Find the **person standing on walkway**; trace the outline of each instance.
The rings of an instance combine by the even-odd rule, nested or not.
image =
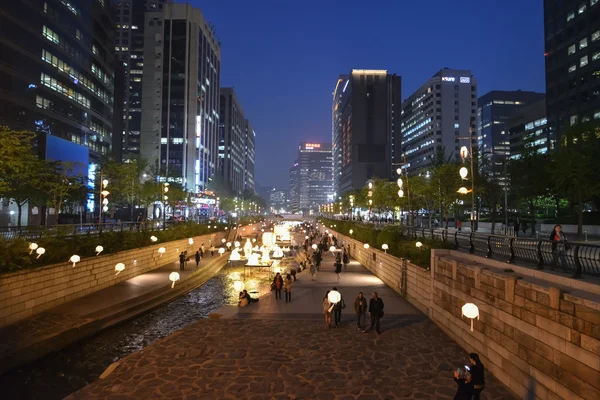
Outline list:
[[[454,398],[454,400],[469,400],[474,399],[474,386],[471,374],[467,372],[461,374],[460,369],[454,372],[454,379],[458,386],[458,388]]]
[[[214,257],[215,247],[213,244],[210,248],[211,257]]]
[[[275,291],[276,300],[277,299],[281,299],[281,291],[284,284],[283,279],[280,273],[277,273],[273,281],[273,287]]]
[[[284,281],[285,302],[291,302],[291,297],[293,282],[292,277],[288,273],[285,280]]]
[[[317,269],[316,268],[314,261],[311,261],[310,265],[309,272],[311,276],[313,281],[315,280],[316,274]]]
[[[343,260],[344,270],[347,271],[347,266],[349,262],[349,257],[345,246],[344,248],[343,246],[342,262]]]
[[[333,308],[333,307],[332,303],[331,305],[328,299],[328,295],[330,291],[327,291],[323,299],[322,306],[322,310],[325,317],[325,320],[327,329],[331,329],[331,312]]]
[[[474,386],[473,400],[480,400],[480,396],[481,392],[485,389],[485,377],[484,366],[479,357],[477,353],[469,353],[469,359],[471,364],[470,373],[472,378],[472,382]]]
[[[182,251],[179,257],[180,266],[180,270],[183,271],[185,268],[185,255]]]
[[[340,283],[341,281],[342,263],[336,260],[336,261],[334,264],[336,276],[337,278],[337,282]]]
[[[200,248],[199,249],[200,253],[200,257],[203,258],[204,258],[204,252],[205,250],[204,243],[202,243]]]
[[[369,303],[369,311],[371,322],[370,329],[369,327],[368,331],[373,330],[373,326],[378,334],[380,334],[380,320],[383,315],[384,304],[382,300],[378,296],[378,292],[373,292],[373,295]],[[363,333],[367,331],[366,328]]]
[[[562,226],[557,224],[550,235],[550,239],[552,242],[552,261],[551,266],[554,268],[558,267],[558,259],[560,258],[563,268],[567,268],[567,262],[565,254],[569,247],[566,237],[562,231]]]
[[[340,292],[340,301],[334,304],[333,309],[335,327],[339,327],[339,325],[341,322],[342,308],[343,310],[346,306],[343,297]],[[338,291],[337,287],[333,287],[332,291]]]
[[[201,257],[200,258],[200,253],[198,250],[195,254],[196,268],[200,267],[199,266],[200,261]]]
[[[318,272],[320,270],[320,266],[322,259],[321,251],[319,249],[315,254],[316,268]]]
[[[364,330],[366,327],[366,321],[367,303],[366,299],[363,294],[363,292],[359,292],[354,304],[354,308],[357,315],[357,324],[358,330]]]

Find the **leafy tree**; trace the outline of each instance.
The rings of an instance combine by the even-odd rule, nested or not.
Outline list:
[[[424,209],[429,210],[429,227],[432,227],[432,223],[433,211],[436,206],[436,201],[435,197],[436,187],[432,184],[431,179],[423,176],[414,176],[409,178],[410,200],[411,208],[415,210]]]
[[[77,163],[69,162],[57,162],[49,161],[44,164],[45,169],[41,189],[46,196],[46,204],[55,210],[56,220],[58,224],[58,217],[62,208],[63,202],[71,197],[80,196],[86,192],[81,189],[85,186],[85,175],[82,173],[84,166]]]
[[[445,227],[448,227],[448,214],[450,209],[455,203],[458,196],[457,191],[462,185],[461,179],[459,173],[459,166],[455,164],[444,164],[439,167],[434,169],[430,176],[432,186],[433,184],[432,194],[436,204],[440,206],[440,218],[446,221]]]
[[[145,216],[147,219],[147,210],[157,201],[161,201],[162,188],[161,184],[153,180],[146,180],[139,185],[138,193],[137,193],[139,204],[144,208],[145,212]]]

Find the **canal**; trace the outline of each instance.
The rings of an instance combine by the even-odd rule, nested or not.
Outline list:
[[[242,273],[240,269],[232,268],[225,268],[216,276],[200,287],[181,297],[150,312],[110,328],[59,351],[24,366],[8,372],[0,377],[0,391],[3,399],[39,399],[48,400],[61,399],[96,380],[110,364],[202,318],[207,318],[208,314],[227,304],[237,304],[238,296],[233,289],[234,281],[240,279]],[[269,276],[257,275],[246,281],[246,288],[254,296],[265,293],[268,288]]]

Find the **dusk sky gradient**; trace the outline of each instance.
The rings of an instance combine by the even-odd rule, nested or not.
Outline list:
[[[492,90],[521,90],[545,91],[543,13],[542,0],[458,0],[453,2],[437,0],[382,0],[375,2],[352,0],[190,0],[191,4],[201,9],[206,19],[214,24],[221,43],[221,86],[235,88],[245,113],[256,131],[256,184],[287,189],[290,168],[296,156],[299,141],[331,141],[331,110],[332,94],[338,75],[347,73],[352,69],[385,69],[402,77],[402,99],[406,98],[441,68],[471,69],[478,82],[478,97]]]

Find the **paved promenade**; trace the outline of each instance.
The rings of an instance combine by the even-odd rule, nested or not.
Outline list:
[[[467,353],[451,340],[430,320],[356,262],[352,262],[339,284],[332,268],[333,258],[329,255],[324,260],[316,281],[312,281],[307,271],[300,273],[293,289],[291,303],[275,299],[273,292],[265,296],[258,303],[245,308],[226,307],[216,312],[223,318],[201,320],[119,361],[112,372],[96,382],[71,395],[67,399],[349,399],[453,399],[456,387],[451,371],[468,363]],[[363,291],[368,298],[374,289],[385,302],[385,316],[382,320],[382,335],[358,332],[354,318],[353,303],[358,291]],[[321,311],[321,301],[326,291],[336,285],[349,305],[344,311],[342,326],[327,331]],[[513,394],[488,373],[483,399],[515,399]]]

